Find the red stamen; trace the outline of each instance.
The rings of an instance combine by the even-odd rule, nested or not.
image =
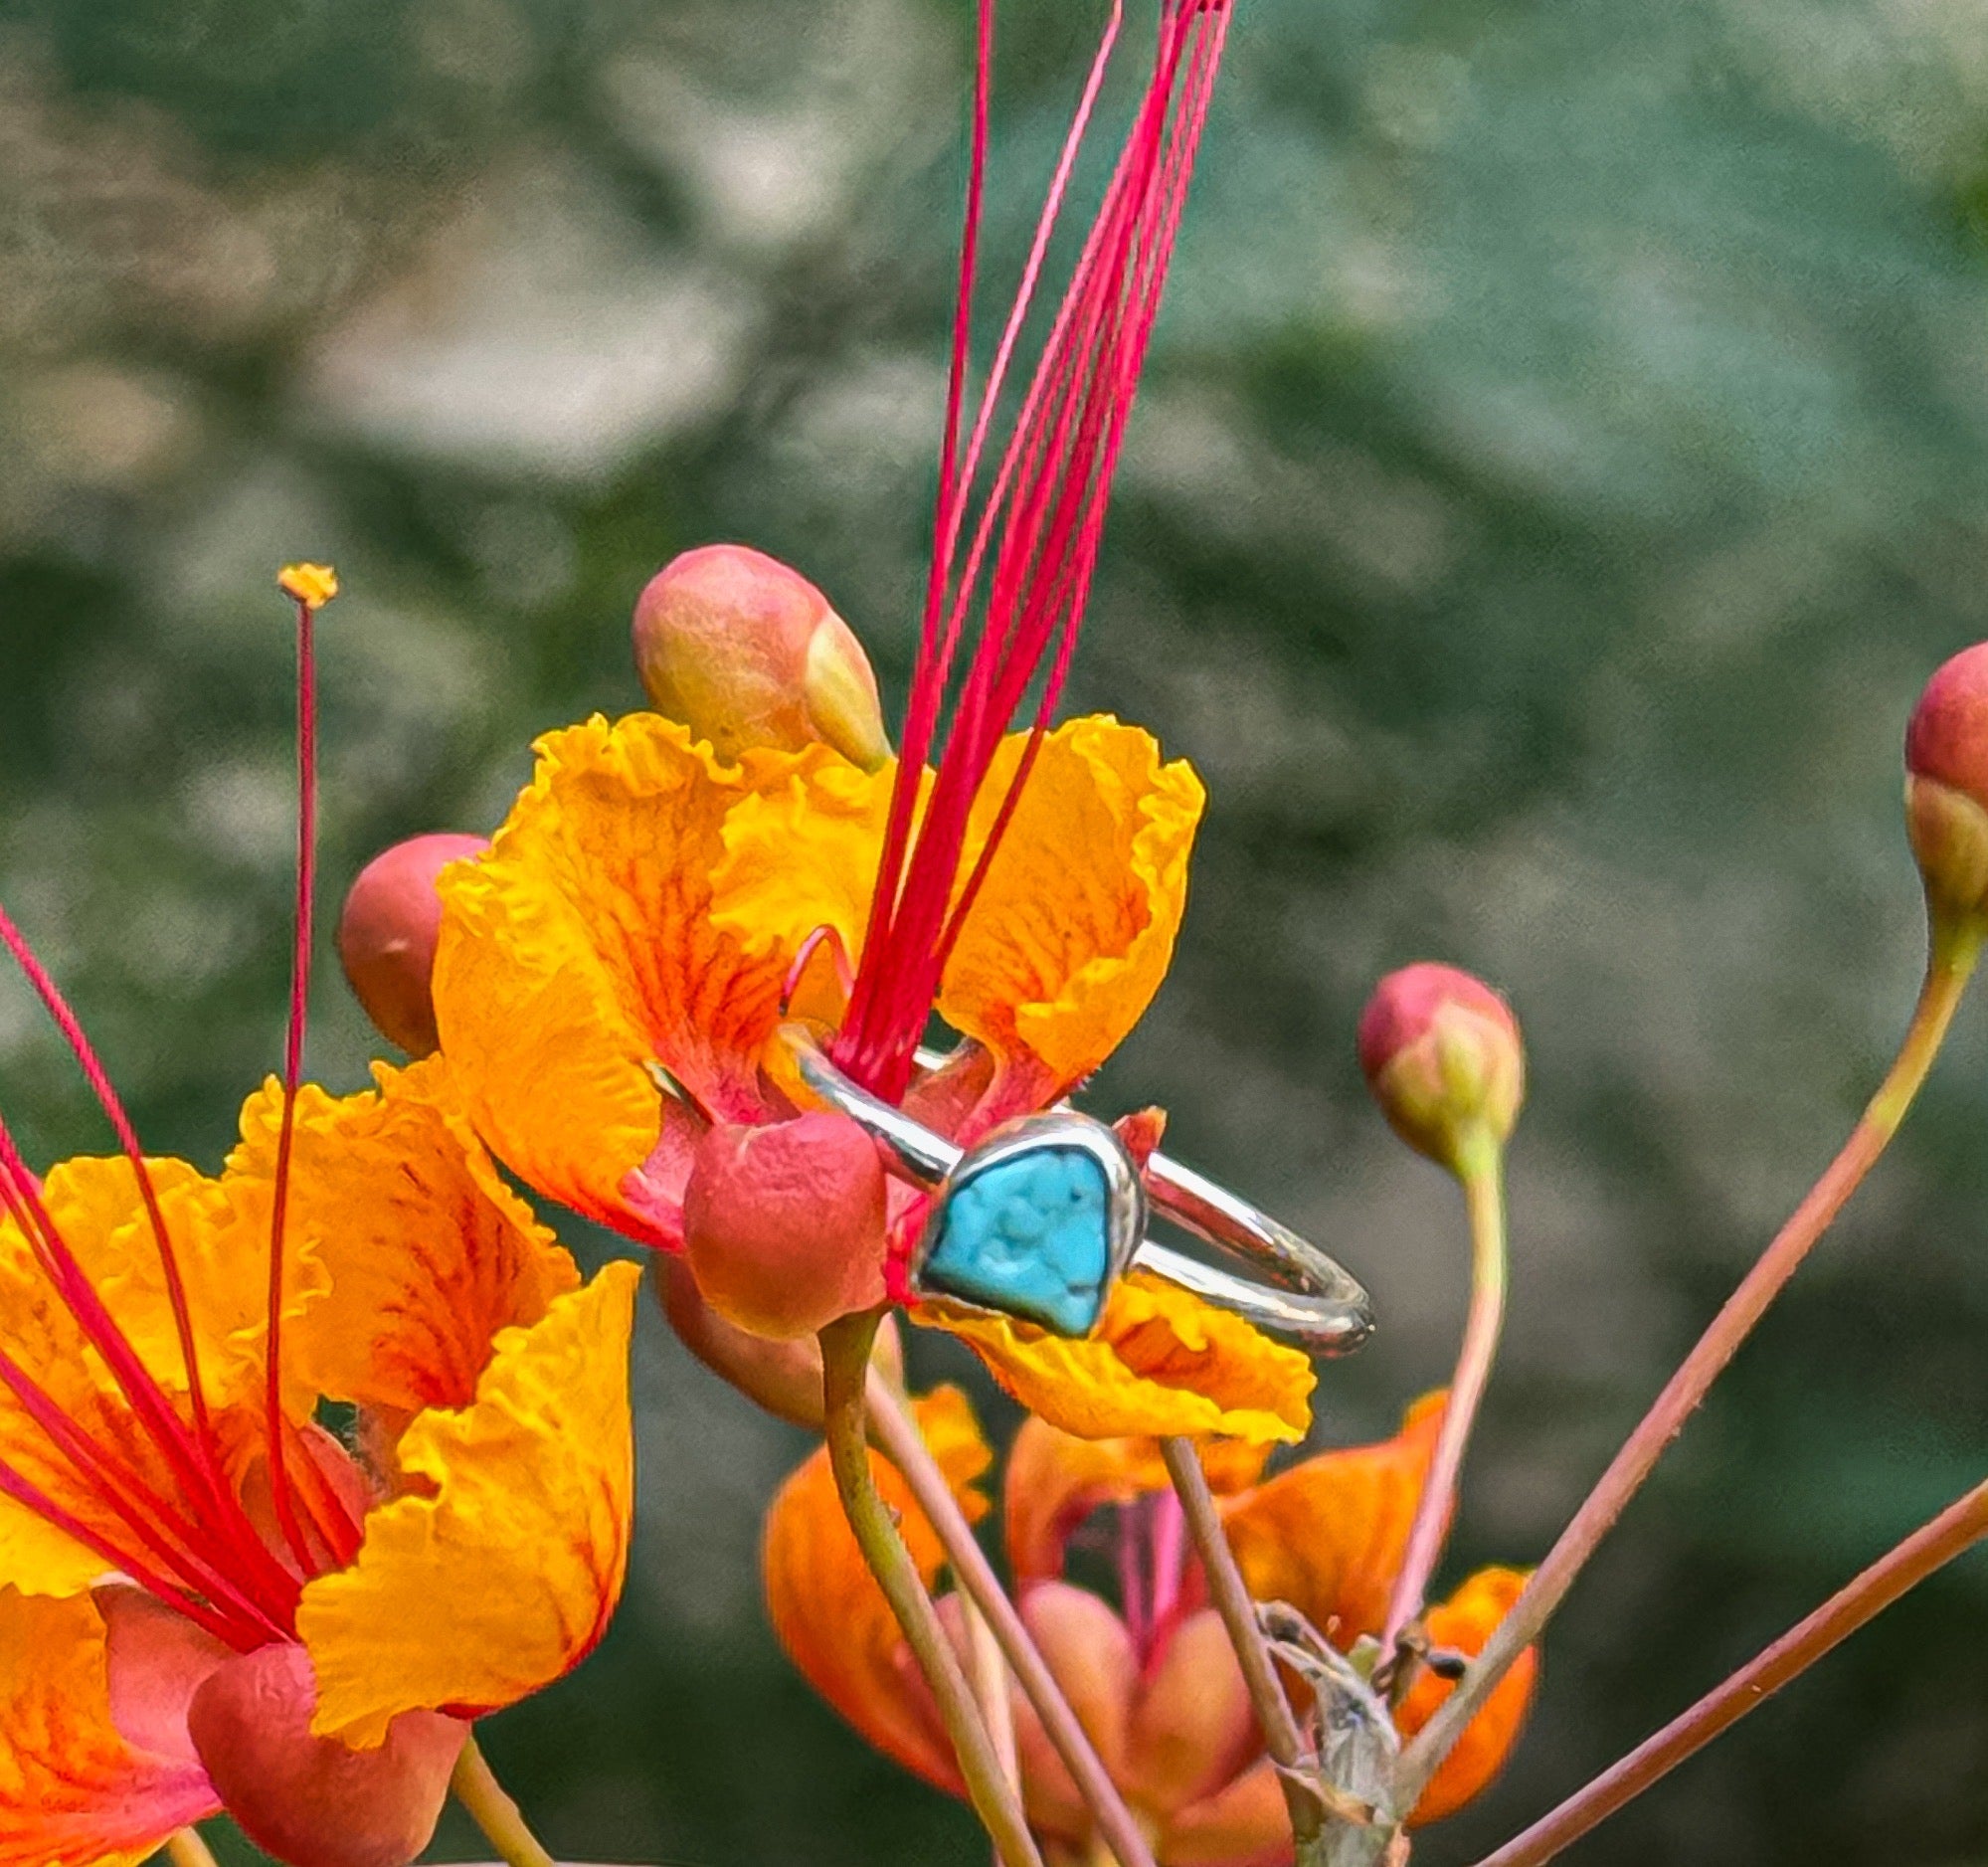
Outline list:
[[[152,1229],[175,1322],[195,1424],[210,1465],[216,1460],[187,1298],[181,1272],[149,1169],[124,1106],[72,1008],[12,918],[0,906],[0,940],[41,1001],[79,1062],[88,1083],[109,1121],[123,1155],[131,1165]]]
[[[140,1423],[166,1461],[213,1544],[230,1558],[249,1592],[266,1605],[284,1601],[295,1581],[270,1555],[231,1487],[217,1478],[190,1438],[172,1403],[110,1314],[45,1207],[38,1181],[27,1169],[4,1119],[0,1119],[0,1209],[18,1227],[90,1345],[96,1351]]]
[[[959,549],[983,455],[1013,352],[1120,26],[1115,3],[1061,153],[966,448],[957,459],[983,194],[993,38],[993,0],[981,0],[970,177],[933,558],[901,755],[861,964],[836,1051],[838,1062],[886,1096],[901,1095],[949,955],[1010,822],[1067,672],[1102,538],[1106,504],[1158,306],[1229,20],[1227,0],[1164,0],[1154,73],[1067,286],[960,564]],[[1032,733],[965,886],[959,873],[969,822],[1003,737],[1035,680],[1043,680]],[[979,603],[984,617],[916,835],[921,782],[969,613]]]
[[[245,1649],[271,1637],[281,1637],[285,1623],[272,1618],[219,1569],[200,1555],[198,1530],[163,1497],[70,1416],[13,1359],[0,1350],[0,1380],[91,1493],[117,1516],[141,1547],[191,1591],[215,1603],[217,1610],[245,1626],[249,1639],[231,1641]],[[132,1560],[127,1552],[118,1557],[118,1566],[129,1574]]]
[[[294,937],[284,1057],[283,1098],[273,1180],[266,1335],[266,1433],[272,1507],[283,1537],[306,1574],[315,1568],[310,1547],[296,1513],[284,1455],[285,1424],[281,1406],[280,1356],[288,1187],[308,1005],[308,984],[312,950],[316,818],[316,719],[314,641],[315,604],[300,596],[297,601],[297,841]]]
[[[42,1492],[5,1461],[0,1459],[0,1491],[105,1561],[108,1566],[129,1578],[148,1593],[226,1643],[240,1646],[232,1626],[215,1609],[140,1564],[134,1564],[90,1527]]]

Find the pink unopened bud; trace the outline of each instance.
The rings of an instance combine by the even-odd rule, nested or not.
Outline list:
[[[1972,918],[1988,913],[1988,644],[1979,644],[1951,657],[1930,678],[1909,718],[1905,743],[1907,829],[1933,907]]]
[[[411,839],[386,849],[363,868],[346,896],[337,932],[337,947],[348,982],[378,1031],[413,1056],[424,1056],[439,1047],[432,994],[432,977],[443,914],[436,880],[448,863],[479,854],[490,846],[485,838],[439,832]]]
[[[636,602],[633,630],[637,671],[655,709],[706,739],[727,760],[754,746],[796,751],[816,742],[828,744],[865,770],[875,770],[891,755],[874,675],[860,643],[818,589],[794,570],[749,547],[722,543],[682,553],[653,577]]]
[[[309,1659],[301,1645],[281,1641],[229,1660],[218,1666],[194,1692],[186,1726],[217,1795],[252,1841],[289,1867],[407,1867],[431,1840],[468,1725],[438,1712],[412,1711],[394,1720],[380,1746],[365,1751],[309,1732],[317,1690]]]
[[[1392,1127],[1409,1145],[1455,1172],[1462,1172],[1465,1149],[1487,1142],[1502,1146],[1515,1124],[1524,1097],[1524,1056],[1520,1027],[1503,997],[1460,969],[1425,961],[1388,974],[1377,986],[1358,1025],[1358,1055],[1370,1089]]]
[[[790,1120],[762,1126],[716,1125],[698,1144],[683,1204],[685,1256],[703,1298],[720,1317],[751,1333],[785,1340],[812,1334],[838,1317],[882,1302],[886,1182],[874,1143],[854,1122],[838,1114],[812,1112]]]

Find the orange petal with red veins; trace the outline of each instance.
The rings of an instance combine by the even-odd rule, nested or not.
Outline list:
[[[580,1276],[570,1256],[503,1182],[466,1121],[447,1064],[434,1056],[402,1071],[376,1064],[378,1089],[335,1099],[305,1084],[297,1104],[287,1236],[323,1266],[326,1286],[307,1301],[283,1348],[313,1395],[404,1412],[469,1404],[498,1330],[538,1323],[554,1298],[577,1287]],[[228,1184],[267,1185],[272,1177],[282,1096],[272,1085],[244,1105],[241,1143],[229,1160]]]
[[[825,1448],[817,1450],[788,1478],[770,1506],[762,1540],[762,1572],[772,1625],[794,1664],[824,1699],[874,1747],[945,1791],[964,1793],[952,1750],[907,1659],[897,1622],[868,1569],[843,1514]],[[914,1403],[919,1425],[969,1518],[984,1516],[988,1504],[974,1485],[993,1458],[962,1392],[943,1387]],[[893,1465],[874,1451],[870,1466],[882,1497],[899,1516],[900,1533],[928,1587],[943,1566],[944,1554],[936,1534]]]
[[[752,790],[777,787],[799,766],[833,754],[751,754],[743,767],[723,765],[678,724],[638,713],[612,726],[602,717],[539,740],[537,770],[482,860],[451,866],[440,880],[445,915],[434,980],[438,1027],[477,1128],[502,1161],[538,1190],[633,1236],[673,1246],[668,1227],[624,1190],[625,1177],[641,1169],[660,1133],[663,1096],[648,1067],[658,1062],[706,1108],[724,1119],[753,1120],[766,1111],[757,1084],[757,1056],[774,1029],[787,956],[777,951],[750,958],[738,936],[713,922],[713,877],[725,854],[724,818]]]
[[[1344,1649],[1359,1636],[1380,1630],[1390,1589],[1405,1555],[1407,1540],[1440,1423],[1445,1395],[1424,1396],[1408,1409],[1397,1436],[1377,1444],[1331,1451],[1306,1460],[1222,1506],[1229,1539],[1252,1595],[1259,1600],[1284,1600]]]
[[[355,1564],[306,1586],[297,1614],[297,1630],[314,1666],[320,1695],[312,1730],[360,1747],[378,1745],[399,1713],[448,1707],[481,1712],[509,1705],[566,1673],[596,1645],[619,1598],[625,1574],[632,1514],[633,1454],[628,1388],[628,1352],[638,1266],[616,1261],[584,1287],[555,1299],[537,1324],[500,1333],[472,1403],[462,1410],[430,1409],[413,1420],[396,1447],[403,1473],[422,1487],[372,1511]]]
[[[1537,1648],[1528,1648],[1498,1685],[1431,1779],[1408,1821],[1414,1827],[1440,1820],[1474,1798],[1502,1769],[1517,1742],[1537,1681]],[[1475,1657],[1517,1600],[1528,1579],[1527,1573],[1495,1567],[1475,1574],[1446,1601],[1429,1609],[1424,1621],[1431,1644]],[[1423,1669],[1395,1716],[1405,1741],[1432,1719],[1455,1686]]]
[[[1123,1780],[1132,1709],[1141,1668],[1129,1630],[1116,1611],[1099,1596],[1063,1582],[1046,1582],[1020,1591],[1019,1613],[1107,1771],[1115,1780]],[[1018,1760],[1028,1818],[1033,1829],[1080,1841],[1092,1827],[1089,1809],[1026,1696],[1012,1686]]]
[[[937,1010],[956,1028],[989,1044],[1006,1063],[1031,1058],[1043,1079],[1039,1102],[1053,1099],[1101,1064],[1137,1023],[1166,975],[1185,901],[1187,859],[1206,794],[1186,762],[1163,763],[1153,736],[1106,715],[1068,720],[1045,738],[947,968]],[[1006,737],[974,806],[962,872],[970,874],[1028,742],[1026,734]]]
[[[1095,1509],[1107,1504],[1128,1504],[1143,1495],[1167,1490],[1172,1486],[1156,1441],[1149,1438],[1082,1439],[1032,1417],[1023,1421],[1011,1444],[1004,1477],[1003,1526],[1009,1569],[1018,1587],[1062,1575],[1066,1540]],[[1215,1440],[1200,1446],[1201,1459],[1212,1489],[1227,1493],[1249,1486],[1260,1474],[1270,1447],[1239,1440]]]
[[[0,1588],[0,1867],[135,1867],[180,1828],[216,1813],[220,1805],[203,1770],[185,1756],[170,1756],[132,1746],[111,1718],[104,1620],[88,1595],[60,1601]]]
[[[1310,1423],[1309,1397],[1316,1379],[1307,1357],[1268,1338],[1235,1316],[1144,1271],[1135,1271],[1115,1285],[1099,1324],[1088,1338],[1066,1339],[1009,1319],[950,1313],[933,1304],[914,1310],[912,1320],[959,1335],[977,1351],[999,1383],[1017,1401],[1063,1431],[1085,1438],[1223,1435],[1263,1446],[1300,1440]]]

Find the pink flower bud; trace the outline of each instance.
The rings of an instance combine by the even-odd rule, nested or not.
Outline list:
[[[655,710],[686,725],[728,761],[752,746],[795,751],[820,741],[869,771],[890,757],[875,678],[860,643],[814,585],[777,560],[743,545],[719,544],[695,549],[675,558],[651,579],[636,602],[633,628],[635,664]]]
[[[838,1317],[882,1302],[886,1180],[874,1144],[854,1122],[838,1114],[812,1112],[787,1121],[761,1126],[717,1125],[698,1143],[684,1200],[685,1256],[703,1298],[720,1317],[755,1335],[787,1340],[811,1334]]]
[[[374,858],[358,875],[345,899],[336,936],[341,963],[352,990],[378,1031],[413,1056],[427,1055],[439,1044],[432,995],[432,978],[443,911],[435,883],[448,863],[479,854],[490,846],[485,838],[438,832],[399,842]]]
[[[1988,644],[1979,644],[1951,657],[1932,675],[1912,712],[1905,739],[1907,829],[1933,907],[1972,917],[1988,912]]]
[[[429,1710],[406,1713],[393,1721],[381,1746],[362,1751],[309,1731],[317,1697],[315,1677],[303,1647],[281,1641],[225,1661],[193,1692],[186,1727],[217,1794],[251,1840],[289,1867],[407,1867],[431,1840],[468,1725]]]
[[[1412,1147],[1455,1172],[1461,1171],[1462,1152],[1467,1143],[1484,1138],[1502,1146],[1515,1124],[1524,1097],[1524,1053],[1519,1026],[1505,1000],[1482,982],[1456,968],[1425,961],[1388,974],[1377,986],[1358,1025],[1358,1055],[1371,1092],[1394,1130]]]

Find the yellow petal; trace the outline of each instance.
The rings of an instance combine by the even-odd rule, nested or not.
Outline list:
[[[787,1479],[768,1512],[762,1546],[762,1568],[772,1625],[796,1666],[821,1696],[873,1746],[938,1786],[958,1795],[963,1789],[953,1753],[908,1654],[892,1611],[871,1576],[843,1514],[825,1448],[818,1449]],[[915,1403],[917,1420],[969,1517],[978,1518],[988,1506],[973,1485],[992,1459],[964,1394],[943,1387]],[[871,1471],[928,1587],[943,1567],[944,1553],[936,1534],[896,1470],[880,1453],[870,1453]]]
[[[451,1707],[477,1712],[509,1705],[564,1674],[596,1645],[620,1595],[626,1569],[633,1484],[627,1357],[639,1267],[617,1261],[581,1289],[557,1298],[536,1326],[501,1333],[471,1406],[418,1415],[398,1443],[404,1473],[433,1487],[433,1495],[406,1494],[370,1513],[355,1565],[306,1587],[296,1621],[321,1687],[314,1731],[366,1748],[380,1743],[392,1718],[406,1710]]]
[[[195,1763],[134,1748],[119,1732],[111,1719],[104,1622],[88,1595],[69,1600],[40,1599],[0,1587],[0,1867],[136,1867],[179,1828],[217,1812],[219,1804],[204,1774]]]
[[[1397,1436],[1378,1444],[1336,1450],[1305,1460],[1222,1507],[1229,1538],[1252,1596],[1260,1600],[1284,1600],[1343,1648],[1383,1625],[1389,1591],[1400,1567],[1441,1420],[1445,1395],[1426,1396],[1409,1408]]]
[[[1041,1063],[1050,1100],[1096,1068],[1136,1025],[1166,974],[1185,902],[1187,859],[1205,797],[1200,781],[1185,762],[1164,764],[1152,735],[1105,715],[1070,720],[1047,736],[946,971],[938,1009],[949,1024],[1009,1059],[1024,1051]],[[1004,740],[970,822],[966,866],[970,871],[1027,742],[1024,734]]]
[[[1097,1328],[1089,1338],[1066,1339],[1009,1319],[947,1313],[930,1304],[913,1311],[913,1320],[945,1329],[969,1341],[1009,1395],[1053,1425],[1081,1438],[1222,1435],[1259,1445],[1294,1442],[1308,1429],[1314,1373],[1307,1357],[1266,1337],[1241,1319],[1142,1270],[1116,1284]]]
[[[1537,1649],[1528,1648],[1466,1727],[1461,1738],[1432,1778],[1408,1820],[1411,1827],[1442,1819],[1476,1796],[1500,1771],[1517,1742],[1536,1684]],[[1446,1601],[1428,1609],[1426,1627],[1432,1645],[1475,1657],[1517,1600],[1528,1579],[1527,1572],[1495,1567],[1476,1573]],[[1404,1740],[1419,1731],[1445,1702],[1455,1685],[1423,1669],[1395,1715]]]
[[[439,884],[445,910],[434,980],[438,1028],[476,1127],[501,1160],[537,1189],[616,1228],[657,1244],[680,1240],[623,1185],[658,1142],[663,1102],[649,1065],[656,1062],[721,1118],[752,1120],[765,1113],[756,1078],[757,1055],[774,1029],[785,963],[779,953],[750,958],[736,936],[712,923],[712,874],[725,855],[722,830],[727,811],[751,790],[779,783],[797,755],[755,754],[745,768],[723,765],[676,723],[639,713],[611,726],[601,718],[540,740],[537,771],[483,858],[445,869]]]
[[[1023,1421],[1011,1444],[1003,1481],[1003,1530],[1010,1571],[1018,1587],[1063,1574],[1065,1541],[1092,1511],[1106,1504],[1129,1504],[1144,1495],[1168,1490],[1172,1484],[1156,1441],[1149,1438],[1082,1439],[1031,1416]],[[1213,1490],[1230,1493],[1255,1483],[1269,1454],[1268,1445],[1216,1438],[1200,1446],[1201,1459]]]
[[[498,1330],[538,1323],[554,1298],[578,1286],[575,1263],[501,1180],[461,1113],[446,1062],[433,1056],[403,1071],[376,1065],[379,1089],[334,1100],[307,1084],[299,1096],[290,1177],[289,1239],[296,1252],[314,1254],[325,1272],[283,1345],[312,1395],[405,1412],[469,1404]],[[282,1095],[273,1085],[244,1106],[242,1143],[230,1158],[228,1181],[269,1183],[273,1174]]]

